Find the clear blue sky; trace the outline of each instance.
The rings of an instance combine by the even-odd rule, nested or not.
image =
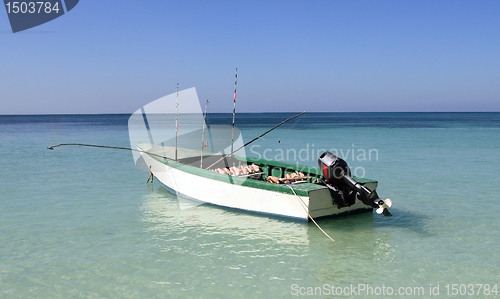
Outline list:
[[[0,8],[0,114],[95,113],[129,113],[162,96],[175,92],[176,82],[182,89],[195,86],[201,101],[210,100],[210,112],[231,112],[235,68],[238,67],[238,93],[237,112],[309,111],[500,111],[500,1],[278,1],[180,1],[80,0],[79,4],[67,14],[46,24],[15,34],[11,33],[6,11]]]

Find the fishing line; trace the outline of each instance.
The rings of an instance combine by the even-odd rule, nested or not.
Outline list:
[[[47,147],[48,150],[54,150],[54,148],[61,146],[79,146],[92,147],[101,148],[118,149],[125,150],[134,151],[151,155],[173,161],[175,161],[175,159],[160,155],[136,149],[121,147],[106,146],[98,145],[84,144],[74,143],[70,143],[68,144],[60,144],[52,146]]]
[[[293,128],[295,125],[296,124],[302,119],[300,117],[299,120],[298,118],[296,122],[294,122],[294,123],[287,131],[282,134],[282,137],[281,135],[278,141],[279,144],[283,136],[287,134],[289,130]]]
[[[303,112],[294,116],[283,121],[279,124],[275,126],[269,130],[251,140],[238,148],[230,153],[231,154],[226,154],[224,155],[218,160],[212,164],[208,167],[205,169],[209,169],[217,163],[221,161],[227,157],[228,156],[232,156],[233,154],[241,149],[257,140],[273,130],[287,122],[304,114],[308,112],[306,111]]]

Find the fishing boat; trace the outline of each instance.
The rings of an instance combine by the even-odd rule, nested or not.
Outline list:
[[[388,208],[393,204],[390,199],[381,200],[376,192],[377,181],[352,176],[348,165],[344,160],[329,152],[325,152],[318,157],[318,168],[249,157],[244,154],[244,148],[281,125],[306,113],[301,113],[285,120],[259,136],[244,144],[240,131],[235,126],[235,109],[233,108],[233,125],[208,125],[206,120],[207,102],[203,117],[195,88],[190,88],[161,98],[138,109],[129,119],[129,133],[131,148],[83,144],[63,144],[47,147],[51,150],[62,145],[70,145],[129,150],[133,152],[134,161],[138,169],[149,172],[151,179],[155,178],[169,191],[179,197],[186,198],[199,203],[205,203],[221,207],[296,219],[306,221],[324,217],[375,211],[379,214],[391,216]],[[206,127],[210,143],[204,140]],[[185,104],[179,109],[179,98]],[[179,136],[180,122],[184,132]],[[234,104],[236,100],[236,80],[235,82]],[[175,131],[172,125],[175,115]]]
[[[387,209],[392,203],[389,199],[381,200],[376,193],[377,181],[361,178],[351,177],[349,168],[344,160],[328,152],[323,153],[319,158],[319,168],[315,168],[280,162],[235,155],[223,155],[206,152],[202,157],[199,151],[144,143],[138,143],[137,148],[154,177],[171,193],[194,201],[222,207],[306,221],[317,218],[366,212],[370,212],[376,207],[378,214],[390,215]],[[178,151],[177,160],[167,158],[172,156]],[[207,168],[196,166],[201,160]]]
[[[332,153],[324,152],[318,159],[318,168],[309,167],[249,157],[243,154],[245,147],[285,123],[306,113],[305,111],[283,121],[266,132],[244,144],[240,133],[235,126],[235,113],[237,74],[236,69],[232,125],[230,129],[231,141],[224,140],[229,134],[229,129],[224,130],[224,126],[208,126],[206,119],[208,99],[205,106],[205,112],[203,117],[196,92],[194,88],[179,92],[178,87],[176,93],[153,102],[136,111],[129,121],[131,147],[137,146],[134,159],[138,168],[149,170],[151,178],[155,177],[167,190],[176,195],[196,202],[234,209],[308,221],[316,218],[365,212],[371,212],[375,207],[378,214],[391,215],[388,209],[393,203],[390,199],[383,200],[378,197],[376,190],[377,182],[372,180],[352,177],[347,163]],[[174,99],[175,101],[175,139],[172,132],[154,133],[162,128],[167,115],[173,116]],[[180,116],[183,124],[192,124],[191,129],[187,125],[182,136],[178,136]],[[204,139],[206,127],[207,128],[211,146],[210,151]],[[179,112],[179,96],[184,104],[181,108],[186,110]],[[153,115],[161,110],[165,115]],[[201,148],[198,137],[202,135]],[[150,142],[137,142],[150,139]],[[201,133],[199,128],[200,122],[202,126]],[[152,142],[159,139],[163,142]],[[242,146],[235,148],[234,144]]]

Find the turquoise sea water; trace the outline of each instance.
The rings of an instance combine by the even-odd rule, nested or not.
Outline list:
[[[126,115],[0,116],[0,297],[15,298],[279,298],[310,292],[328,298],[332,287],[371,286],[374,293],[391,287],[395,298],[401,289],[407,294],[421,292],[417,297],[432,297],[430,288],[439,287],[439,295],[445,297],[457,283],[458,297],[494,298],[493,288],[500,283],[500,175],[500,113],[310,113],[270,133],[247,149],[247,154],[314,166],[320,149],[336,150],[360,174],[379,181],[378,195],[393,198],[392,217],[388,218],[371,213],[317,221],[336,241],[331,243],[312,223],[304,223],[243,213],[204,205],[189,209],[180,209],[178,199],[163,189],[158,182],[146,184],[147,174],[136,169],[129,151],[74,147],[45,150],[50,145],[74,142],[129,147]],[[236,120],[245,140],[253,138],[293,114],[238,114]],[[210,123],[231,124],[231,114],[214,114],[209,116]],[[356,293],[338,297],[382,297],[355,289]]]

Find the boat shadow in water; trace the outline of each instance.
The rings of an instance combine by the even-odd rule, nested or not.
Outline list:
[[[395,257],[395,247],[394,242],[389,234],[381,234],[376,228],[375,219],[379,216],[372,213],[361,213],[346,217],[322,218],[316,222],[336,241],[331,243],[312,223],[308,223],[309,229],[308,233],[310,256],[309,260],[313,263],[315,283],[319,285],[327,284],[334,285],[349,285],[355,281],[360,281],[360,277],[367,282],[376,282],[384,268],[369,266],[390,262]]]
[[[423,214],[416,213],[412,211],[405,210],[393,209],[392,214],[393,212],[393,217],[386,217],[382,218],[378,217],[375,218],[374,223],[375,228],[380,229],[385,229],[387,228],[393,230],[399,228],[407,230],[420,235],[429,237],[435,235],[428,231],[425,227],[425,225],[430,216]]]
[[[314,261],[320,257],[329,257],[316,265],[315,278],[317,284],[328,283],[338,285],[348,285],[354,281],[359,281],[361,276],[367,282],[377,283],[381,277],[394,277],[395,273],[393,263],[400,254],[399,246],[401,233],[395,231],[403,229],[410,231],[409,235],[416,234],[425,237],[430,237],[434,235],[428,232],[425,227],[429,216],[424,215],[405,210],[393,209],[391,217],[380,217],[373,213],[358,214],[343,218],[325,219],[319,220],[318,224],[334,238],[336,242],[326,242],[320,232],[311,228],[309,232],[310,247],[318,258],[313,258]]]

